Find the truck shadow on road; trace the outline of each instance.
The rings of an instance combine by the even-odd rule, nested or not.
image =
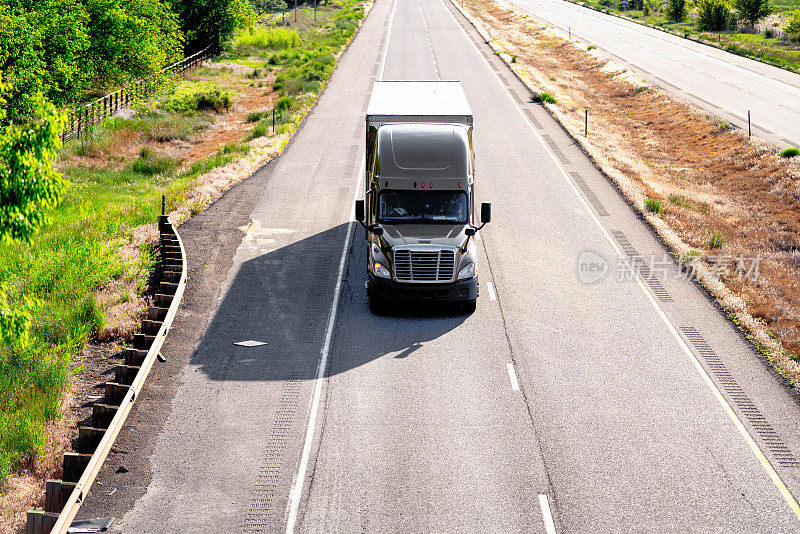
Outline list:
[[[269,381],[314,379],[323,344],[337,278],[340,256],[348,225],[343,224],[268,252],[257,253],[259,247],[266,249],[271,238],[249,235],[242,250],[250,248],[255,257],[242,263],[193,353],[191,363],[216,381]],[[368,308],[364,284],[366,280],[366,250],[362,228],[355,227],[351,240],[333,337],[331,362],[328,371],[330,375],[342,373],[390,354],[397,358],[413,357],[414,352],[426,342],[438,338],[457,327],[469,317],[457,308],[426,303],[419,305],[402,305],[375,315]],[[238,346],[233,343],[251,340],[267,344],[252,347]]]

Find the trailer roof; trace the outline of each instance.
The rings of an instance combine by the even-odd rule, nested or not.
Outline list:
[[[472,113],[460,82],[456,81],[376,81],[373,88],[367,111],[367,117],[376,116],[433,116],[440,117],[447,116],[460,117],[472,117]]]

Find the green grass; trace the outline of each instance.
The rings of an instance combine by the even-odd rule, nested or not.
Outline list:
[[[173,158],[166,156],[159,156],[148,148],[144,147],[140,150],[138,158],[131,163],[130,168],[134,173],[152,176],[166,174],[173,172],[178,167],[178,162]]]
[[[799,155],[800,155],[800,149],[796,148],[788,148],[780,152],[780,157],[784,158],[788,158],[795,157]]]
[[[154,258],[145,247],[142,264],[130,266],[118,251],[120,245],[132,240],[131,228],[154,221],[160,213],[162,193],[166,195],[168,210],[176,207],[186,187],[202,172],[229,162],[247,151],[247,146],[230,145],[211,157],[196,163],[183,173],[176,173],[173,163],[161,174],[137,171],[134,165],[118,171],[71,169],[64,173],[70,184],[65,202],[50,212],[51,222],[28,244],[0,245],[0,284],[7,285],[9,302],[22,306],[26,298],[33,299],[30,343],[26,346],[0,346],[0,486],[7,475],[43,453],[47,423],[58,417],[61,398],[70,376],[72,355],[79,352],[89,337],[103,325],[103,310],[99,308],[94,297],[99,288],[131,270],[137,273],[139,289],[143,287]],[[152,161],[155,156],[148,154],[143,159]]]

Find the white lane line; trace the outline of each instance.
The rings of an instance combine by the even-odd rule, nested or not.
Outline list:
[[[383,51],[383,55],[381,63],[380,72],[380,76],[379,80],[383,80],[387,56],[388,56],[388,50],[390,45],[392,32],[393,22],[397,5],[397,1],[395,0],[393,4],[389,22],[386,43]]]
[[[354,207],[365,172],[365,156],[362,152],[361,164],[357,179],[346,236],[342,250],[336,284],[324,341],[317,368],[314,384],[312,400],[300,463],[289,495],[287,524],[285,530],[286,534],[293,534],[296,524],[312,447],[325,372],[329,356],[331,341],[337,315],[340,298],[347,253],[353,231]],[[383,75],[396,5],[395,0],[390,20],[389,33],[381,64],[381,79]]]
[[[490,300],[497,300],[497,298],[493,285],[491,281],[487,281],[487,289],[489,294]]]
[[[519,383],[517,377],[513,363],[507,363],[507,368],[512,388],[513,391],[519,391],[520,389]]]
[[[539,499],[540,505],[542,512],[545,529],[546,534],[556,534],[556,531],[547,495],[543,494],[539,494]]]
[[[346,258],[351,239],[353,227],[352,216],[349,222],[340,260],[338,274],[323,346],[316,372],[312,399],[302,454],[297,473],[294,479],[294,483],[289,495],[289,511],[285,534],[293,534],[296,522],[311,452],[319,406],[332,337],[338,310]],[[360,185],[365,166],[362,157],[362,165],[358,176],[356,191]]]
[[[684,353],[690,360],[699,374],[721,406],[769,477],[796,516],[800,519],[800,506],[742,422],[681,336],[637,272],[634,275],[637,283]],[[493,75],[508,99],[559,170],[563,178],[583,205],[594,222],[612,248],[622,260],[628,262],[627,258],[579,191],[576,185],[569,176],[566,170],[549,147],[513,97],[501,79],[483,55],[462,25],[457,22],[457,25]]]

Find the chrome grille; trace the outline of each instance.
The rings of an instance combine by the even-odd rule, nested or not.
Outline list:
[[[401,249],[394,252],[395,273],[397,280],[412,282],[428,282],[449,281],[453,279],[455,263],[455,252],[451,250],[415,250]]]

